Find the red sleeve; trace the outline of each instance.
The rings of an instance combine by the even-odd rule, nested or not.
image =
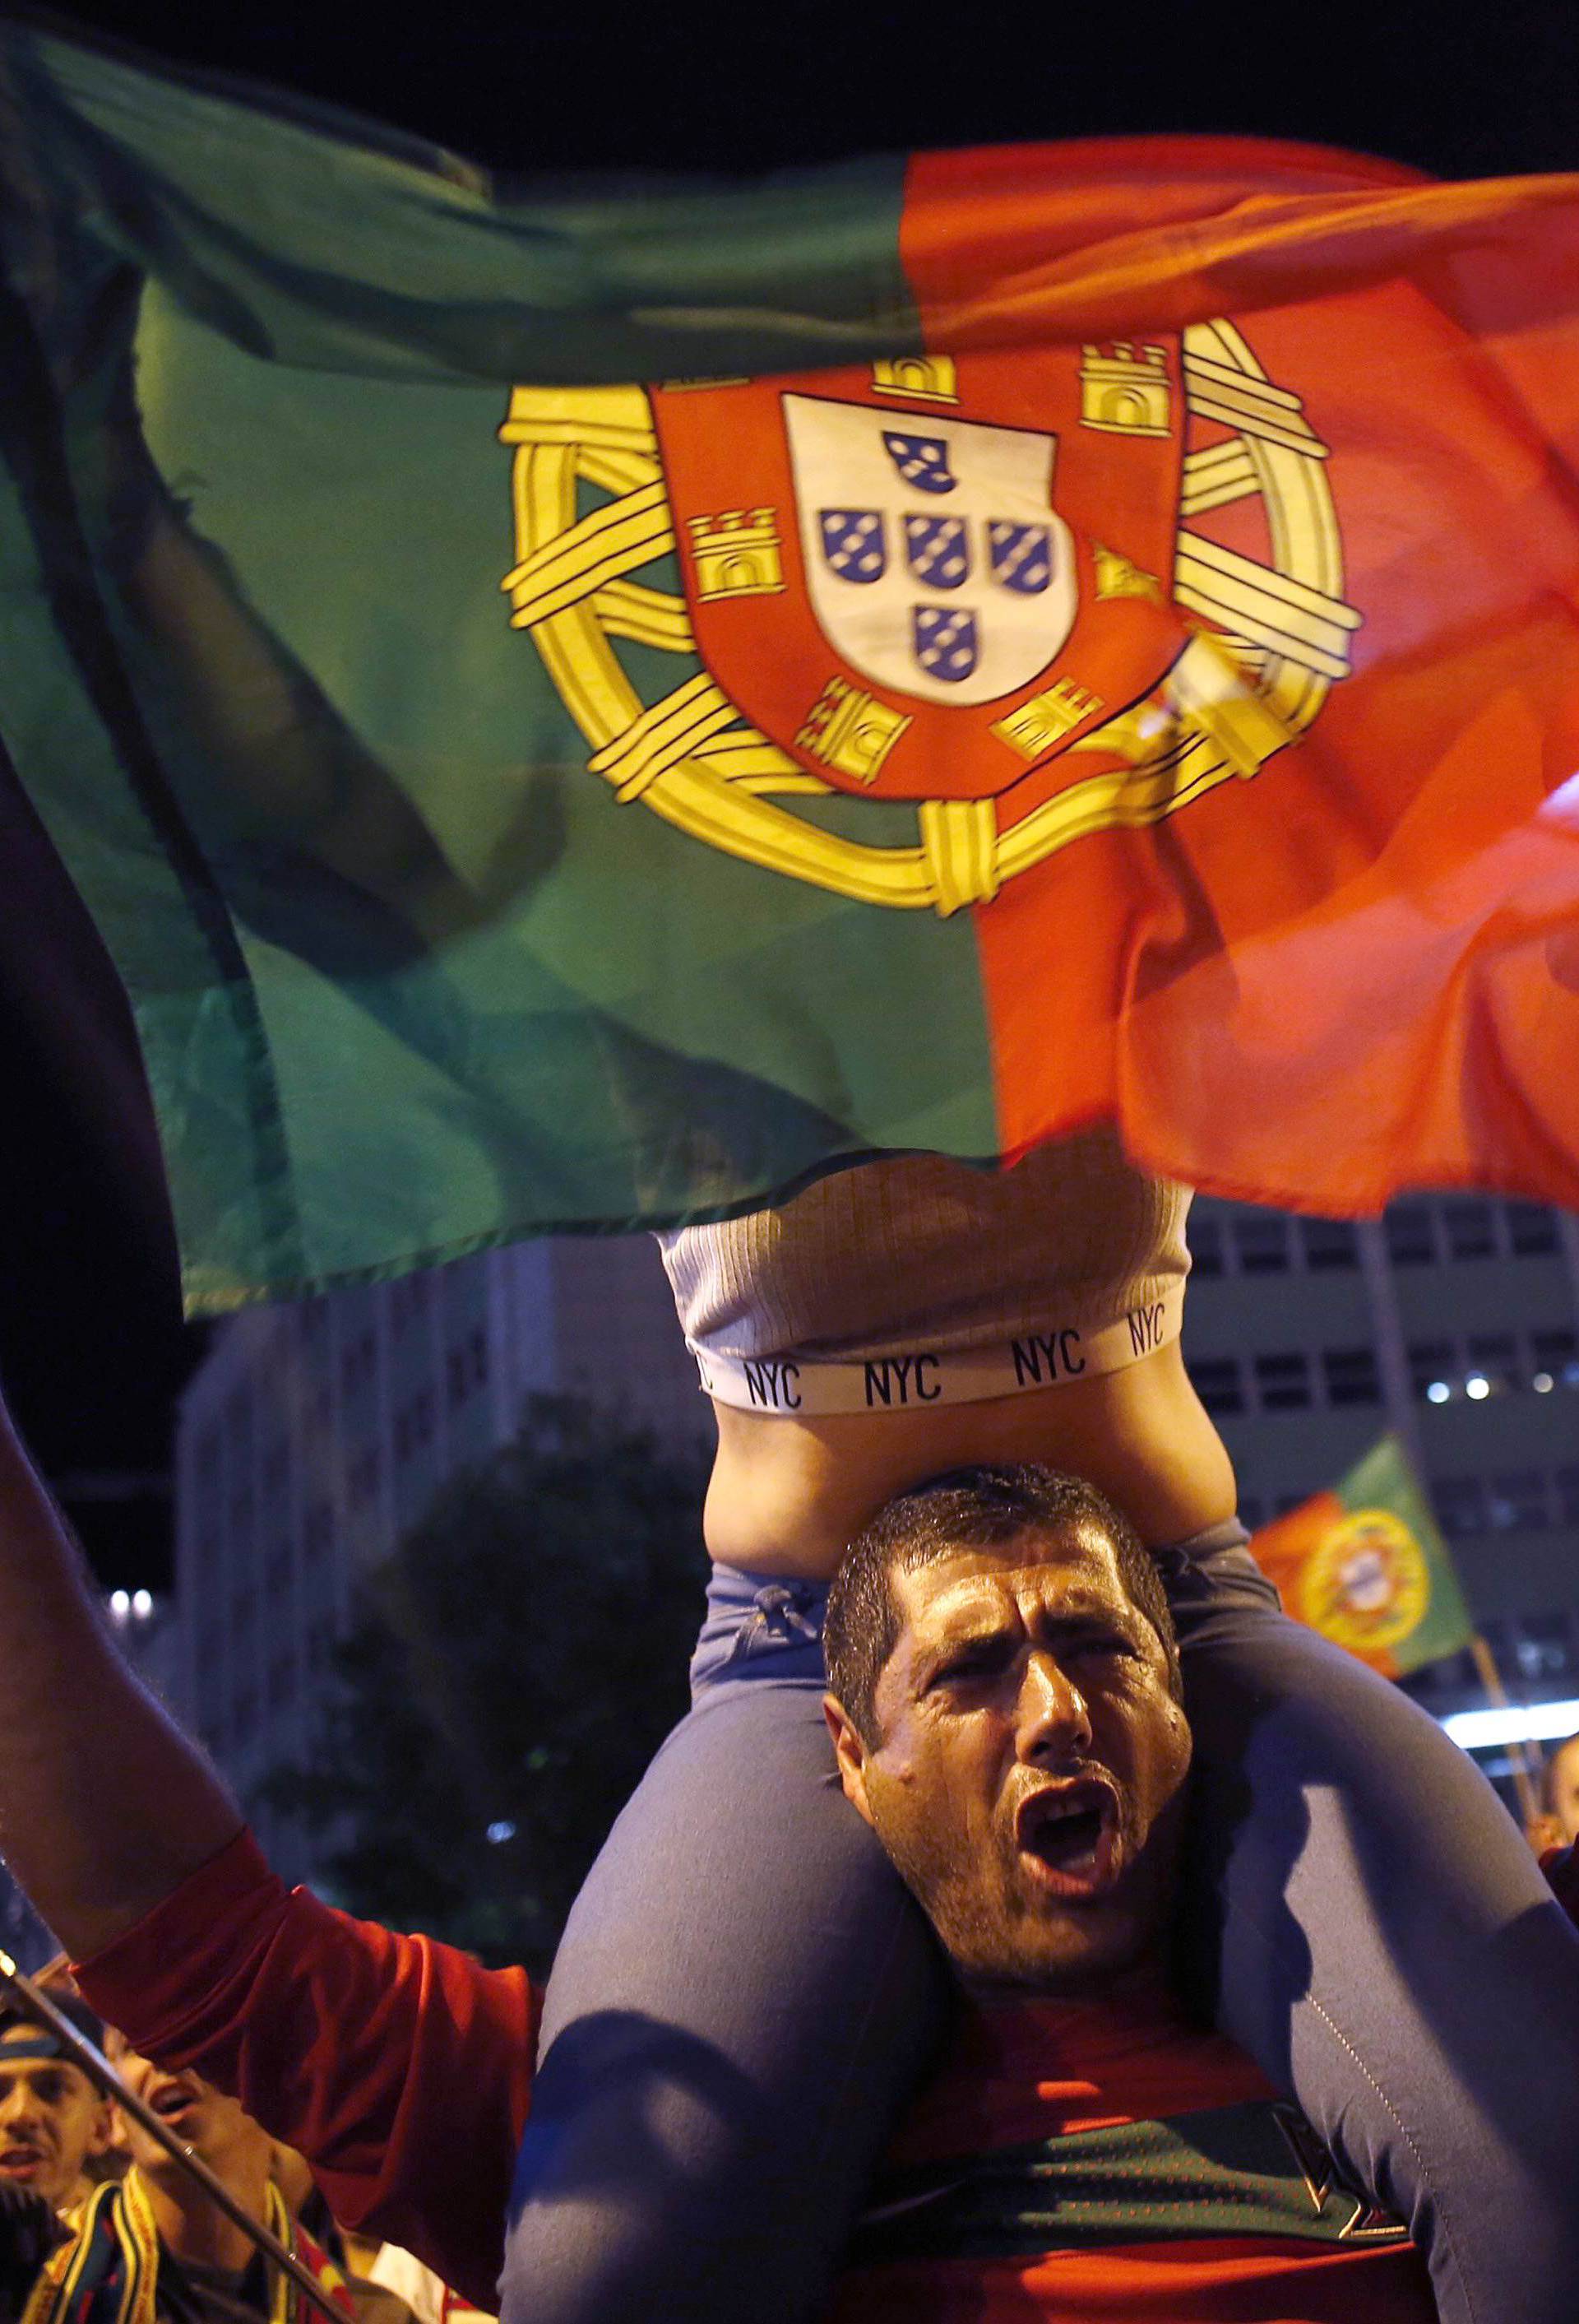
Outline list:
[[[304,2153],[336,2218],[407,2247],[481,2308],[494,2308],[512,2170],[530,2095],[540,2000],[522,1969],[488,1970],[472,1957],[421,1936],[402,1936],[334,1910],[304,1888],[288,1892],[245,1831],[127,1932],[75,1970],[81,1991],[136,2051],[170,2068],[189,2068],[236,2097],[270,2132]]]

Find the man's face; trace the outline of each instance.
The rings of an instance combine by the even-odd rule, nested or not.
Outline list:
[[[869,1750],[831,1703],[829,1714],[847,1794],[868,1819],[960,1969],[975,1980],[1074,1993],[1127,1969],[1154,1947],[1168,1912],[1190,1749],[1189,1727],[1170,1690],[1167,1656],[1154,1629],[1125,1593],[1113,1545],[1094,1525],[1051,1536],[1027,1533],[995,1549],[968,1549],[893,1580],[901,1632],[876,1690],[878,1748]]]
[[[260,2149],[271,2146],[267,2135],[234,2099],[189,2072],[171,2073],[130,2050],[123,2050],[116,2061],[129,2089],[161,2117],[182,2142],[192,2148],[222,2180],[229,2181],[238,2169],[244,2172],[253,2166]],[[124,2142],[134,2163],[154,2178],[179,2171],[158,2142],[128,2114],[121,2114]]]
[[[81,2070],[62,2058],[7,2055],[34,2045],[36,2038],[29,2027],[0,2040],[0,2178],[39,2194],[52,2206],[64,2206],[75,2199],[87,2159],[105,2151],[112,2138],[110,2109]]]

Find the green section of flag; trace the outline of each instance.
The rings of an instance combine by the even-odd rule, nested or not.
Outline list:
[[[1399,1438],[1391,1434],[1382,1438],[1334,1488],[1336,1497],[1351,1517],[1371,1509],[1385,1512],[1406,1531],[1425,1567],[1429,1587],[1418,1619],[1404,1637],[1389,1641],[1400,1676],[1465,1647],[1473,1637],[1473,1625],[1448,1546],[1435,1519],[1430,1504]]]
[[[987,1038],[969,920],[853,902],[691,838],[586,769],[590,745],[532,638],[511,629],[500,583],[515,560],[510,447],[498,439],[512,385],[729,374],[904,350],[915,336],[896,256],[902,167],[876,163],[730,193],[702,184],[503,200],[449,159],[299,106],[244,101],[6,26],[0,43],[26,128],[10,141],[0,621],[0,733],[130,990],[154,1094],[194,1310],[439,1258],[534,1231],[660,1222],[757,1200],[830,1160],[878,1147],[996,1150]],[[612,650],[645,705],[702,674],[689,649],[623,639]],[[662,556],[628,578],[674,598],[674,560]]]
[[[500,186],[475,166],[411,137],[280,92],[137,67],[73,42],[0,23],[0,46],[23,134],[14,161],[76,206],[97,239],[169,284],[186,307],[231,338],[281,363],[398,380],[601,382],[792,369],[893,354],[917,344],[917,321],[897,250],[904,162],[897,157],[783,172],[747,185],[705,174]],[[521,152],[529,167],[531,107],[585,101],[576,90],[523,88]]]

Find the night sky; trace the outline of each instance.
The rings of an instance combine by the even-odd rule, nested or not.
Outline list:
[[[787,5],[528,7],[454,0],[399,20],[351,0],[267,0],[256,10],[204,1],[96,0],[54,22],[106,34],[190,66],[269,80],[433,139],[505,175],[654,169],[746,172],[860,153],[1149,130],[1227,131],[1304,139],[1376,152],[1450,178],[1579,167],[1579,10],[1571,0],[1516,0],[1483,12],[1388,4],[1142,8],[1117,0],[1015,5]],[[73,1514],[106,1582],[159,1582],[168,1522],[164,1505],[81,1499],[70,1480],[164,1466],[171,1399],[202,1345],[179,1322],[171,1240],[123,1001],[93,937],[23,807],[0,793],[0,1208],[8,1255],[0,1294],[0,1375],[44,1466],[69,1491]]]

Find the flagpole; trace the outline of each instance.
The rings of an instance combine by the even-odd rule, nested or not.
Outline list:
[[[217,2209],[252,2242],[262,2254],[286,2273],[330,2324],[346,2324],[345,2310],[266,2224],[255,2219],[191,2146],[177,2135],[157,2113],[132,2090],[101,2051],[79,2031],[39,1986],[21,1970],[9,1954],[0,1948],[0,1987],[23,2013],[55,2039],[63,2056],[127,2113],[191,2177]]]
[[[1509,1741],[1510,1762],[1518,1802],[1528,1831],[1534,1829],[1541,1813],[1524,1744],[1519,1740]],[[1495,1708],[1510,1708],[1510,1699],[1489,1645],[1478,1632],[1471,1634],[1470,1646],[1476,1670],[1486,1694]]]

